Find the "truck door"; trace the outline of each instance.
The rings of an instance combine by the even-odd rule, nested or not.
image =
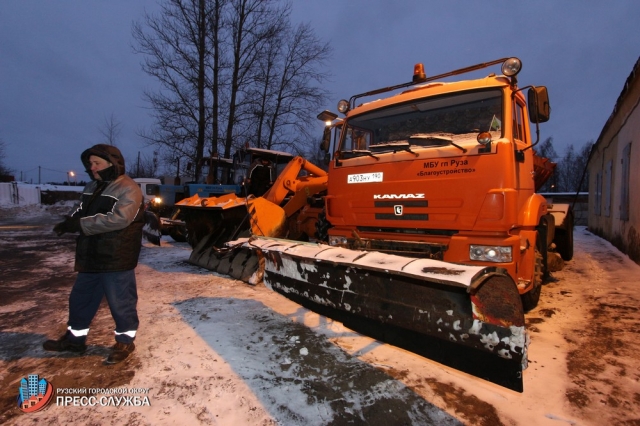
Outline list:
[[[520,151],[528,147],[531,143],[525,105],[523,100],[516,98],[513,108],[513,137],[515,149]],[[517,188],[521,190],[534,190],[534,176],[532,175],[533,165],[533,157],[530,155],[524,155],[524,161],[516,161],[516,170]]]

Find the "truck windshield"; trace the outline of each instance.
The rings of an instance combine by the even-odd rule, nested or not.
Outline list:
[[[475,142],[478,133],[489,131],[494,139],[502,136],[502,92],[499,88],[490,90],[456,93],[436,97],[419,99],[362,114],[351,118],[346,123],[340,151],[350,151],[354,154],[361,150],[364,155],[366,151],[375,152],[396,151],[398,144],[413,147],[425,147],[444,146],[469,140]]]
[[[159,194],[159,185],[157,184],[148,184],[146,185],[145,186],[145,191],[147,196],[154,196],[158,194]]]

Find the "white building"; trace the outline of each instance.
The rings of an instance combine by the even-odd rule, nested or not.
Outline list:
[[[624,85],[611,114],[592,149],[588,165],[589,175],[589,205],[588,226],[591,231],[608,240],[640,265],[640,107],[640,57]]]

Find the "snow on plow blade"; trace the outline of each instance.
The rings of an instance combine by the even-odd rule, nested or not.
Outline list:
[[[459,265],[428,259],[417,259],[372,252],[357,251],[317,244],[260,237],[229,242],[230,249],[223,254],[219,252],[199,253],[196,264],[253,284],[263,280],[268,287],[317,312],[340,321],[356,331],[410,350],[431,359],[522,393],[522,372],[527,363],[528,335],[524,326],[524,313],[517,287],[507,273],[491,268]]]

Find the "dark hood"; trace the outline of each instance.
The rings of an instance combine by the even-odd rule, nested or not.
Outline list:
[[[94,180],[93,174],[90,169],[89,157],[93,155],[104,159],[113,165],[99,172],[98,173],[104,181],[110,181],[115,179],[119,176],[125,174],[125,161],[119,149],[114,146],[105,144],[98,144],[84,151],[81,155],[81,159],[86,171],[91,179]]]

